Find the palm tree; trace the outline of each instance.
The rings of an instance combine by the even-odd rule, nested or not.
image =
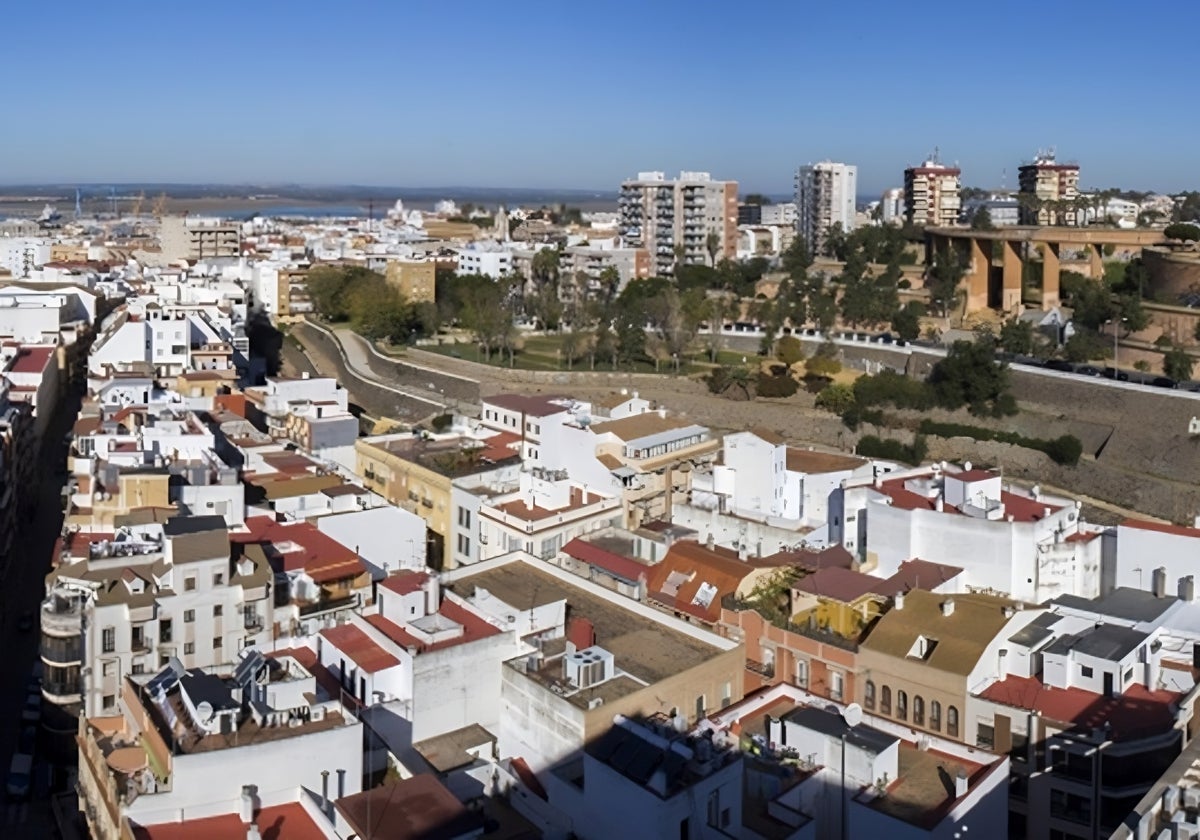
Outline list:
[[[706,249],[710,257],[710,265],[715,268],[716,258],[721,249],[721,237],[716,231],[710,231],[706,237]]]

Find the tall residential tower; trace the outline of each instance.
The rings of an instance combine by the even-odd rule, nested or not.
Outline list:
[[[796,176],[797,233],[805,242],[810,254],[816,255],[823,251],[829,228],[839,223],[844,231],[851,231],[855,226],[857,166],[827,161],[800,167]]]
[[[960,169],[940,164],[936,155],[919,165],[906,169],[904,175],[905,221],[911,225],[949,226],[958,224],[961,209],[960,190]]]
[[[1025,225],[1074,225],[1079,223],[1081,217],[1074,204],[1079,195],[1078,186],[1080,168],[1077,163],[1057,163],[1053,150],[1038,153],[1034,160],[1019,167],[1019,182],[1020,222]]]
[[[684,172],[676,180],[667,180],[663,172],[641,172],[635,179],[622,182],[619,199],[621,237],[627,247],[649,249],[657,276],[673,276],[676,263],[707,265],[735,256],[737,244],[737,181],[715,181],[708,172]]]

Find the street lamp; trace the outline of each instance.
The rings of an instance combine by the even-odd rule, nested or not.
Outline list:
[[[1120,329],[1120,324],[1124,323],[1128,323],[1128,318],[1123,317],[1118,319],[1114,318],[1105,322],[1105,326],[1113,323],[1113,342],[1114,346],[1113,361],[1113,368],[1115,372],[1118,368],[1117,362],[1118,350],[1118,341]]]

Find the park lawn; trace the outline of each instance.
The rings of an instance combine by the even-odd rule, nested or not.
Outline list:
[[[557,354],[564,337],[557,335],[526,336],[523,348],[516,353],[514,366],[518,369],[540,371],[568,371],[567,363]],[[509,367],[508,354],[493,350],[490,360],[485,359],[477,345],[471,342],[420,345],[421,349],[447,356],[499,367]],[[679,375],[688,375],[707,372],[712,366],[708,361],[708,354],[699,350],[680,366]],[[576,371],[614,371],[613,367],[608,359],[597,358],[594,369],[590,366],[588,358],[576,361],[570,369]],[[617,372],[656,373],[653,362],[642,360],[631,366],[617,366]],[[663,363],[658,373],[672,374],[671,364]],[[738,361],[743,354],[722,353],[732,363],[735,356]]]

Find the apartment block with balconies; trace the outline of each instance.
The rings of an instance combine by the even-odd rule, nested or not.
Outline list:
[[[676,264],[710,265],[735,255],[737,244],[737,182],[714,180],[708,172],[684,172],[669,181],[662,172],[642,172],[634,179],[622,183],[619,196],[620,233],[626,247],[648,249],[655,275],[673,276]]]
[[[906,220],[909,225],[952,226],[957,224],[961,212],[960,185],[960,168],[941,165],[935,158],[904,170],[904,207]]]

